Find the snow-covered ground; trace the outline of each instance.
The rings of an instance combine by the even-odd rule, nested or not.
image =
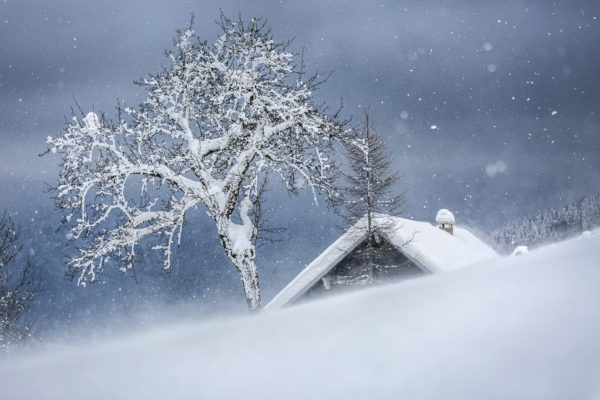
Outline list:
[[[600,230],[572,240],[494,262],[310,303],[252,317],[165,326],[102,341],[68,346],[53,346],[41,351],[14,355],[0,361],[0,397],[4,399],[158,399],[186,398],[203,399],[543,399],[600,399]]]

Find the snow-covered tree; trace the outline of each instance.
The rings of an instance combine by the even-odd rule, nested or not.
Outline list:
[[[336,210],[344,219],[347,225],[351,226],[364,217],[366,222],[366,244],[360,255],[364,267],[358,275],[349,279],[353,281],[348,283],[363,284],[372,281],[374,268],[379,268],[375,261],[374,252],[379,238],[374,226],[373,221],[377,214],[400,215],[406,200],[405,194],[398,187],[400,173],[392,169],[392,159],[382,138],[375,131],[368,107],[363,108],[364,123],[354,129],[352,140],[346,141],[346,156],[349,166],[349,172],[342,173],[345,183],[341,191],[343,195],[336,202]],[[386,229],[386,225],[379,220],[378,229]]]
[[[30,259],[24,260],[21,264],[18,257],[22,250],[19,240],[19,232],[16,225],[8,214],[4,213],[0,220],[0,351],[5,351],[12,345],[17,343],[27,336],[30,328],[29,324],[23,322],[22,318],[29,308],[40,287],[39,283],[35,277],[32,263]]]
[[[301,66],[296,65],[288,42],[276,42],[262,19],[232,20],[222,15],[218,24],[222,30],[221,36],[211,45],[194,34],[193,21],[187,29],[178,32],[174,50],[167,52],[169,64],[162,72],[137,82],[146,89],[148,98],[137,108],[120,108],[116,120],[93,113],[74,117],[61,136],[47,139],[50,151],[62,153],[59,182],[55,189],[57,205],[65,211],[65,220],[73,224],[70,231],[71,238],[84,243],[69,263],[80,284],[96,281],[109,260],[116,260],[124,271],[132,269],[136,245],[147,236],[157,236],[161,242],[154,247],[163,253],[165,270],[171,269],[174,246],[179,243],[187,212],[202,205],[215,223],[222,247],[239,272],[248,306],[252,310],[260,307],[260,292],[253,240],[258,232],[253,218],[263,179],[269,173],[278,175],[291,193],[308,186],[317,200],[317,193],[333,194],[332,176],[336,169],[330,158],[334,142],[343,136],[345,131],[337,113],[330,115],[322,105],[314,104],[313,91],[322,82],[318,74],[305,79]]]

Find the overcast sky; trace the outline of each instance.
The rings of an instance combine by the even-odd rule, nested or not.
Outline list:
[[[541,208],[555,207],[600,189],[600,2],[593,0],[480,2],[476,1],[181,1],[58,1],[0,0],[0,179],[4,204],[23,204],[43,198],[41,181],[56,182],[56,159],[36,157],[45,147],[45,137],[59,134],[75,98],[84,110],[111,110],[117,98],[134,105],[145,96],[131,81],[149,73],[157,72],[166,61],[162,51],[170,46],[176,29],[185,26],[192,12],[196,13],[196,29],[202,37],[212,42],[219,32],[214,23],[221,7],[227,15],[266,16],[277,39],[295,38],[293,49],[304,52],[309,70],[334,70],[334,75],[317,96],[335,108],[343,97],[346,115],[360,116],[359,105],[371,103],[377,129],[386,139],[409,192],[410,216],[432,220],[438,207],[448,207],[460,217],[486,227]]]

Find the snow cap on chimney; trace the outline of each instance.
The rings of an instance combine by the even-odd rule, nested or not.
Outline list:
[[[440,209],[436,216],[436,222],[439,228],[453,235],[453,226],[455,222],[455,219],[453,215],[449,210],[445,209]]]

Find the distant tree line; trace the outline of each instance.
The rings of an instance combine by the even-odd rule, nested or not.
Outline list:
[[[582,197],[579,201],[570,204],[558,210],[550,210],[541,212],[534,216],[529,216],[518,219],[505,225],[501,228],[493,232],[491,236],[499,251],[505,253],[511,252],[517,245],[523,245],[534,247],[547,243],[559,241],[587,230],[600,226],[600,193],[594,195]]]

